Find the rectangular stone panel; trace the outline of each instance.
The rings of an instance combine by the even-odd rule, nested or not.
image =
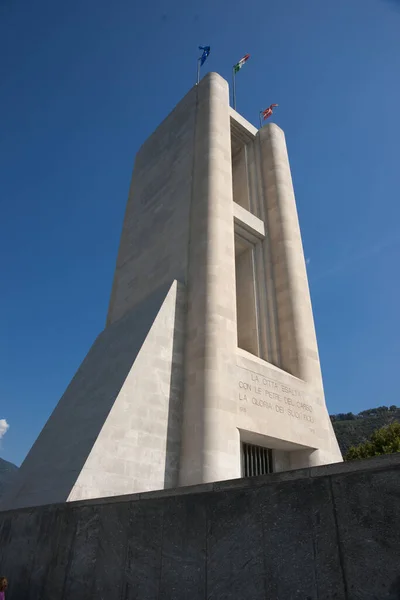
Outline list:
[[[0,531],[0,565],[1,575],[6,576],[9,582],[9,587],[7,598],[11,598],[17,600],[24,600],[30,597],[29,592],[35,556],[37,549],[39,535],[40,521],[40,515],[34,509],[20,512],[10,512],[2,520]]]
[[[264,556],[267,587],[267,598],[298,600],[345,600],[339,556],[337,548],[337,539],[329,485],[328,480],[318,480],[305,479],[296,481],[289,481],[262,488],[258,492],[262,501],[262,508],[264,539]]]
[[[163,500],[150,500],[131,504],[129,514],[127,551],[125,569],[123,600],[158,600],[159,596],[161,571],[162,528],[163,520]]]
[[[70,512],[74,513],[71,517],[76,519],[75,534],[71,550],[69,561],[66,584],[64,589],[63,600],[86,600],[95,596],[94,592],[95,586],[95,570],[99,540],[100,526],[100,522],[98,510],[98,506],[85,506]]]
[[[162,550],[161,586],[159,600],[205,600],[206,590],[206,494],[201,494],[164,499],[164,514]]]
[[[120,600],[124,587],[125,580],[124,567],[126,559],[128,536],[129,532],[128,529],[130,506],[129,502],[120,502],[113,504],[108,504],[98,507],[99,527],[99,538],[95,566],[94,589],[93,598],[103,598],[107,600]]]
[[[55,561],[56,556],[58,559],[57,537],[57,533],[61,523],[58,517],[59,511],[53,507],[45,507],[34,515],[33,514],[31,519],[33,526],[32,530],[33,562],[29,582],[29,588],[26,597],[29,600],[49,598],[46,588],[46,584]],[[59,576],[58,587],[58,597],[62,598],[63,584],[65,573],[65,567],[63,575]]]
[[[50,523],[51,529],[43,527],[44,536],[43,533],[38,540],[36,562],[40,561],[47,566],[46,573],[41,593],[38,596],[32,595],[30,600],[36,600],[38,597],[41,600],[52,600],[56,598],[63,598],[64,589],[68,581],[70,561],[72,557],[71,548],[72,550],[75,533],[77,516],[77,512],[70,507],[64,505],[57,507]],[[42,555],[42,546],[48,549],[48,554]],[[42,521],[44,526],[47,512],[44,512]]]
[[[266,600],[263,552],[263,535],[261,523],[261,508],[262,498],[253,490],[214,493],[208,498],[207,515],[207,600]]]
[[[339,534],[339,543],[344,569],[349,600],[398,600],[400,596],[400,471],[398,467],[387,471],[374,473],[362,472],[332,477],[332,484]]]

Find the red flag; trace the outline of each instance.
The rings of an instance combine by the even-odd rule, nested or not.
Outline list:
[[[277,104],[271,104],[270,107],[269,107],[263,111],[262,110],[263,119],[265,120],[269,118],[273,113],[273,109],[279,105]]]

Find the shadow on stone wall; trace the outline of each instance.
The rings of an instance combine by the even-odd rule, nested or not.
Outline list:
[[[167,438],[166,449],[165,469],[164,486],[166,489],[173,488],[178,486],[181,445],[182,417],[183,387],[183,361],[185,336],[184,335],[184,330],[186,323],[186,288],[182,283],[178,283],[176,301],[173,341],[173,346],[170,385],[170,393],[168,411]]]

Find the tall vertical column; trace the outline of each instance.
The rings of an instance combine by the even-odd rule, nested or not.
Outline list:
[[[268,124],[258,132],[265,207],[268,226],[269,245],[274,276],[281,357],[281,368],[311,384],[322,391],[322,382],[315,329],[300,230],[284,133],[276,124]]]
[[[237,336],[236,327],[235,275],[232,180],[228,84],[219,75],[212,73],[204,78],[198,87],[197,110],[189,243],[187,338],[185,358],[185,373],[180,484],[186,485],[236,477],[240,475],[240,446],[238,433],[229,416],[236,410],[235,395],[231,389]]]

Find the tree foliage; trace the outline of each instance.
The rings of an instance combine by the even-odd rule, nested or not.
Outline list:
[[[369,440],[357,446],[353,446],[350,448],[345,456],[345,460],[349,460],[362,459],[386,454],[390,454],[400,452],[400,422],[394,422],[390,424],[374,431]]]
[[[381,407],[364,410],[358,414],[346,413],[342,413],[331,416],[332,423],[343,455],[346,455],[350,447],[359,445],[369,440],[374,431],[393,422],[400,421],[400,408],[394,405],[387,407]]]
[[[331,418],[332,422],[337,421],[342,421],[353,420],[357,417],[351,412],[347,413],[339,413],[335,415],[331,415]]]

